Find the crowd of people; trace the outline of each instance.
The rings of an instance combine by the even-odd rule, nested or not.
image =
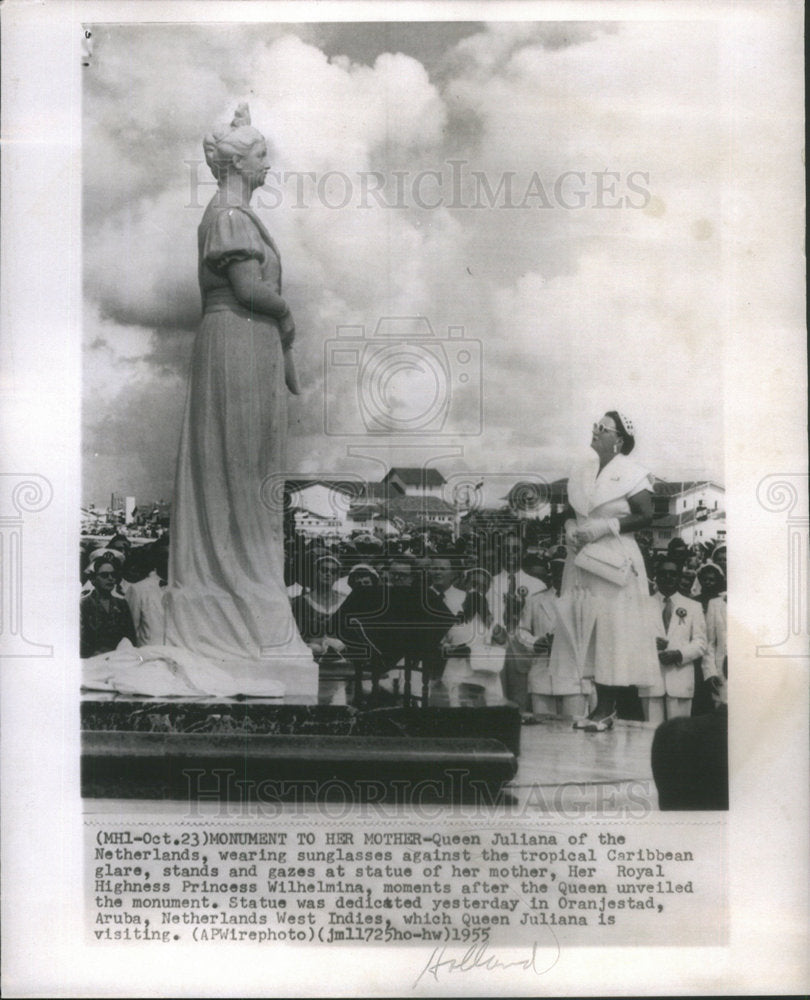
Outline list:
[[[570,550],[560,543],[526,547],[518,534],[481,533],[443,544],[445,536],[414,533],[410,540],[394,539],[366,554],[355,547],[288,534],[285,547],[285,582],[297,628],[319,663],[362,663],[381,700],[396,698],[405,661],[426,671],[431,704],[453,706],[516,702],[527,721],[556,716],[587,720],[597,701],[594,679],[581,669],[556,670],[554,650],[577,642],[577,623],[563,599],[563,577]],[[645,626],[655,645],[659,669],[650,686],[618,686],[615,710],[619,716],[658,722],[673,716],[712,712],[726,673],[725,544],[688,546],[676,537],[665,552],[655,553],[643,536],[639,544],[645,570],[643,585],[648,604]],[[144,545],[134,545],[121,533],[97,549],[97,540],[87,541],[82,549],[81,656],[86,657],[114,650],[123,638],[138,646],[164,642],[163,594],[168,574],[168,535]],[[587,640],[597,654],[601,635],[597,627]]]

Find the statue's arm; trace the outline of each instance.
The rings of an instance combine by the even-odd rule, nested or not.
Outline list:
[[[295,336],[295,323],[285,300],[273,290],[269,284],[262,279],[259,263],[254,258],[242,261],[235,261],[228,266],[227,273],[233,292],[240,304],[251,311],[266,314],[278,322],[282,346],[285,350],[292,346]]]
[[[280,295],[273,291],[269,283],[263,281],[259,262],[253,259],[232,262],[227,269],[227,275],[235,296],[240,304],[253,311],[263,313],[281,322],[290,312],[286,302]]]

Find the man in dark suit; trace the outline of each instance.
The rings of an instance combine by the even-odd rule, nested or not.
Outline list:
[[[347,656],[369,658],[377,663],[381,673],[392,669],[406,656],[432,664],[436,657],[441,638],[455,619],[436,593],[430,592],[425,579],[412,558],[406,555],[392,556],[385,584],[359,588],[348,595],[338,613],[338,634],[348,647]]]

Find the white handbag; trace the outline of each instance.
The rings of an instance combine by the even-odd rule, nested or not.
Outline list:
[[[625,552],[613,545],[598,540],[585,545],[576,556],[574,560],[574,565],[581,569],[586,571],[620,587],[624,586],[628,583],[632,568],[631,561]]]

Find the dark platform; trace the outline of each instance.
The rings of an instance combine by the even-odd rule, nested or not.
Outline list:
[[[521,753],[521,725],[520,712],[516,705],[510,703],[502,706],[478,707],[379,708],[360,713],[356,732],[371,735],[407,735],[413,737],[459,738],[476,739],[483,737],[500,741],[517,758]]]
[[[292,705],[273,700],[248,699],[176,699],[165,700],[124,696],[84,695],[81,704],[81,731],[107,731],[149,733],[192,733],[256,735],[351,735],[359,711],[349,706],[313,705]]]
[[[274,801],[333,798],[355,801],[413,801],[416,797],[441,801],[493,801],[516,773],[521,733],[519,709],[510,704],[485,708],[389,707],[362,710],[352,706],[294,705],[254,700],[165,700],[86,696],[81,703],[82,737],[82,794],[87,797],[252,801],[263,796]]]
[[[237,735],[231,734],[145,733],[99,731],[82,733],[82,795],[91,797],[282,802],[332,800],[347,802],[497,801],[502,786],[514,777],[518,767],[514,755],[498,740],[406,737]]]
[[[206,700],[111,698],[84,697],[81,704],[81,727],[83,731],[153,732],[259,735],[403,736],[449,738],[486,738],[499,740],[517,757],[520,753],[521,724],[517,707],[511,704],[478,708],[458,708],[442,707],[416,708],[390,707],[362,710],[349,706],[313,705],[292,705],[266,701],[217,699]]]

